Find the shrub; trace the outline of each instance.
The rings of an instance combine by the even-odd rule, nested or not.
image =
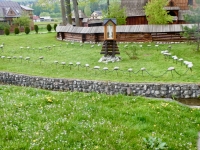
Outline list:
[[[39,29],[38,26],[38,25],[34,25],[34,29],[37,34]]]
[[[28,34],[30,33],[30,28],[29,27],[25,27],[25,33]]]
[[[4,30],[5,28],[9,28],[9,24],[4,22],[0,22],[0,30]]]
[[[19,34],[19,32],[20,32],[18,27],[16,27],[14,31],[15,34]]]
[[[54,30],[56,31],[57,24],[54,24]]]
[[[50,24],[47,25],[47,30],[50,32],[52,28]]]
[[[4,31],[5,34],[8,35],[10,34],[10,32],[8,28],[5,28]]]

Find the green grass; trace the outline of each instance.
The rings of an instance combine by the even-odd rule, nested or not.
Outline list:
[[[1,120],[0,127],[0,149],[4,150],[17,149],[83,149],[92,150],[96,149],[103,150],[109,149],[122,150],[139,150],[146,149],[147,144],[142,138],[157,138],[162,140],[161,144],[165,142],[170,150],[197,150],[197,134],[200,129],[200,111],[180,104],[175,101],[152,100],[141,97],[131,97],[120,95],[110,96],[102,94],[93,93],[63,92],[48,91],[26,87],[7,86],[3,85],[0,88],[0,116]]]
[[[5,58],[0,60],[0,70],[31,75],[59,78],[69,78],[110,81],[131,82],[168,82],[179,83],[183,82],[192,83],[199,83],[200,77],[199,52],[195,51],[196,45],[189,45],[185,43],[177,44],[171,44],[172,48],[170,52],[174,55],[185,60],[193,62],[194,65],[191,72],[190,70],[179,62],[177,63],[173,62],[173,59],[166,59],[161,53],[162,50],[168,49],[169,44],[160,44],[157,50],[154,43],[129,43],[127,48],[124,47],[125,43],[120,43],[118,44],[122,61],[113,63],[104,64],[97,61],[103,56],[100,53],[102,47],[95,44],[92,49],[91,44],[86,43],[81,46],[79,42],[71,44],[71,42],[59,41],[56,38],[56,33],[38,34],[32,33],[28,35],[23,34],[21,35],[12,35],[6,36],[4,35],[0,37],[0,42],[5,44],[3,51],[0,48],[0,57],[5,56]],[[126,52],[126,51],[131,52],[136,46],[138,59],[130,59]],[[175,67],[175,69],[179,74],[172,72],[166,70],[170,67]],[[151,75],[144,71],[142,76],[141,70],[144,66]],[[94,70],[94,66],[100,66],[99,72]],[[69,61],[73,63],[72,70],[68,65]],[[76,66],[77,61],[81,63],[81,68]],[[91,67],[86,70],[85,64],[89,64]],[[108,67],[108,71],[105,73],[103,69],[104,67]],[[133,72],[129,74],[128,69],[133,68]],[[30,62],[25,60],[26,57],[30,57]],[[67,64],[64,66],[60,65],[63,61]],[[113,70],[114,67],[119,67],[118,71]],[[18,56],[23,56],[22,63]],[[44,60],[38,60],[42,55]],[[53,62],[58,60],[58,66]],[[147,44],[151,44],[151,48],[148,48]],[[52,48],[47,49],[48,45]],[[139,45],[144,47],[140,49]],[[12,59],[15,55],[16,59]],[[6,58],[11,57],[11,60]]]

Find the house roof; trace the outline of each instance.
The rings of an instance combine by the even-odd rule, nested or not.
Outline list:
[[[22,12],[21,6],[16,2],[8,1],[0,1],[0,17],[20,17]],[[9,11],[13,11],[15,14],[16,15],[9,16]]]
[[[116,26],[117,22],[115,18],[108,18],[103,20],[103,25],[107,24],[109,21],[112,21]]]
[[[168,25],[129,25],[123,26],[125,25],[116,26],[116,32],[119,33],[141,33],[139,32],[147,33],[172,32],[184,32],[183,27],[186,26],[190,28],[195,24],[170,24]],[[62,32],[79,33],[83,34],[90,33],[92,34],[97,33],[104,33],[103,26],[87,27],[73,27],[72,25],[60,26],[58,25],[56,29],[56,32]]]
[[[143,8],[146,4],[148,1],[149,0],[121,0],[121,6],[126,8],[126,13],[127,17],[136,16],[145,16],[144,8]]]
[[[35,9],[33,9],[31,8],[26,6],[20,5],[22,9],[31,11]]]

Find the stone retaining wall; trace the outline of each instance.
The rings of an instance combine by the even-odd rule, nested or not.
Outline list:
[[[85,80],[71,79],[66,79],[50,78],[31,76],[19,74],[10,73],[6,72],[0,72],[0,83],[3,84],[7,84],[14,85],[31,87],[44,89],[58,91],[71,91],[88,92],[92,92],[105,93],[111,95],[116,94],[135,95],[133,96],[139,95],[147,97],[164,98],[196,98],[200,97],[200,85],[198,84],[181,84],[159,83],[122,83],[118,82],[98,81]]]

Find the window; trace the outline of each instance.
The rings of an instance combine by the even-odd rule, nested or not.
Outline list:
[[[188,5],[193,5],[193,0],[188,0]]]

